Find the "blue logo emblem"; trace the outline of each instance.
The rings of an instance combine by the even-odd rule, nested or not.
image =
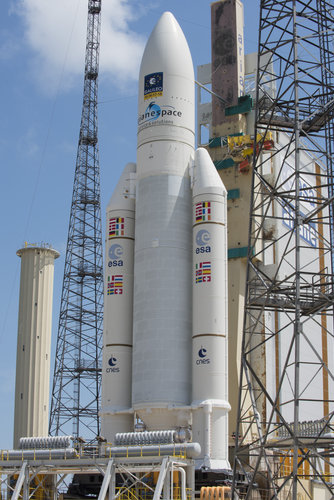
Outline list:
[[[153,73],[145,76],[144,79],[144,93],[145,99],[148,99],[152,97],[162,96],[163,92],[163,73],[161,72],[156,72],[158,73]]]
[[[202,246],[206,245],[209,240],[210,242],[211,237],[209,231],[205,230],[199,230],[196,236],[196,243],[198,246]]]
[[[112,354],[110,358],[108,361],[108,363],[109,367],[106,368],[106,372],[109,373],[116,373],[120,372],[120,368],[116,366],[117,364],[117,360]]]
[[[109,249],[108,256],[109,254],[109,258],[113,260],[114,259],[118,260],[123,254],[123,247],[119,244],[113,244]]]
[[[161,109],[159,105],[155,104],[155,103],[153,100],[148,106],[145,111],[145,117],[147,117],[147,120],[145,121],[154,121],[158,119],[161,114]]]
[[[196,364],[199,365],[210,364],[210,360],[207,356],[207,349],[202,346],[201,347],[198,352],[198,357],[200,358],[196,360]]]
[[[211,236],[208,230],[202,229],[197,232],[196,237],[196,243],[197,247],[196,250],[196,254],[206,253],[210,253],[211,251],[211,246],[207,243],[211,240]]]
[[[204,348],[202,346],[198,353],[198,355],[200,358],[204,358],[206,355],[207,354],[207,350]]]
[[[108,361],[108,364],[112,367],[114,367],[116,365],[117,361],[117,359],[116,358],[112,356]]]

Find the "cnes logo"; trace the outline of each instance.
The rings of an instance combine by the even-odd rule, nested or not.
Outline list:
[[[106,372],[109,373],[113,372],[111,373],[119,372],[120,370],[118,366],[117,365],[117,357],[116,359],[113,355],[109,358],[108,363],[109,367],[106,368]]]
[[[207,349],[202,346],[201,347],[198,352],[198,359],[196,360],[196,364],[199,365],[209,364],[210,362],[210,358],[208,358],[207,353]]]

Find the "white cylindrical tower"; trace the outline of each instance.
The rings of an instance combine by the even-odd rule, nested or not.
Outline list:
[[[114,442],[114,435],[119,432],[129,432],[133,430],[133,418],[131,410],[132,360],[132,346],[133,328],[132,321],[133,299],[133,284],[135,217],[134,182],[136,166],[133,162],[126,165],[126,166],[107,207],[106,249],[105,266],[104,301],[103,359],[102,372],[101,434],[110,442]]]
[[[200,443],[202,452],[197,462],[211,469],[230,469],[228,459],[228,423],[227,414],[230,409],[228,401],[227,328],[227,197],[226,190],[206,149],[200,148],[196,150],[195,159],[193,194],[193,355],[192,375],[193,441]]]
[[[54,265],[54,260],[59,257],[59,253],[55,250],[46,246],[35,246],[27,245],[16,252],[21,259],[21,270],[19,308],[17,348],[14,429],[14,448],[18,447],[20,438],[26,436],[48,436],[48,430],[51,339],[52,311]]]
[[[185,405],[189,405],[191,396],[191,355],[189,347],[191,342],[191,197],[189,167],[194,151],[194,72],[189,48],[181,28],[170,12],[165,12],[160,18],[147,43],[142,60],[139,79],[136,222],[134,301],[134,353],[133,357],[132,398],[133,408],[146,425],[148,430],[165,429],[188,425],[190,412],[181,410]]]

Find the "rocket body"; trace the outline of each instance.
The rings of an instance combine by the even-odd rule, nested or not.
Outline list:
[[[186,423],[176,421],[180,416],[178,412],[173,412],[172,407],[188,405],[191,391],[191,353],[188,348],[191,337],[191,290],[189,286],[191,279],[191,215],[189,208],[191,201],[189,166],[194,153],[194,74],[190,52],[183,33],[172,14],[166,12],[160,19],[149,39],[142,60],[139,79],[136,214],[135,262],[133,339],[134,343],[132,397],[133,407],[149,429],[165,428],[166,422],[181,425]],[[168,412],[167,420],[162,416]]]
[[[102,431],[108,441],[113,441],[116,432],[133,432],[133,422],[140,419],[148,431],[177,430],[201,444],[202,453],[197,466],[229,468],[227,457],[227,398],[226,223],[226,191],[207,152],[194,149],[194,70],[188,45],[180,27],[172,14],[166,11],[159,20],[146,45],[140,69],[138,107],[138,131],[135,199],[131,196],[121,201],[123,185],[117,187],[107,210],[107,219],[134,221],[134,231],[120,236],[128,239],[127,246],[119,239],[106,240],[106,252],[111,253],[111,245],[121,245],[128,261],[117,267],[118,280],[123,283],[122,294],[108,295],[108,281],[112,280],[107,253],[104,326],[104,348],[102,388]],[[197,221],[199,207],[212,206],[213,219]],[[224,440],[218,447],[211,446],[215,434]],[[203,259],[203,248],[208,248]],[[199,352],[202,363],[197,363]]]

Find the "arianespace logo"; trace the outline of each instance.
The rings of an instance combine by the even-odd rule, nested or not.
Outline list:
[[[113,372],[113,373],[121,371],[117,365],[117,360],[112,354],[108,361],[108,362],[109,367],[105,369],[107,373]]]
[[[157,121],[160,117],[161,118],[173,119],[173,117],[181,117],[183,112],[176,110],[173,106],[167,105],[161,106],[157,105],[153,100],[147,107],[144,113],[138,117],[138,125],[148,124],[148,123]]]
[[[198,352],[198,359],[196,360],[196,364],[199,365],[210,364],[210,358],[208,358],[207,353],[207,349],[204,347],[202,345]]]
[[[202,229],[197,232],[196,237],[196,243],[197,247],[196,250],[196,254],[210,253],[211,251],[211,247],[209,244],[209,242],[211,238],[209,231]]]

